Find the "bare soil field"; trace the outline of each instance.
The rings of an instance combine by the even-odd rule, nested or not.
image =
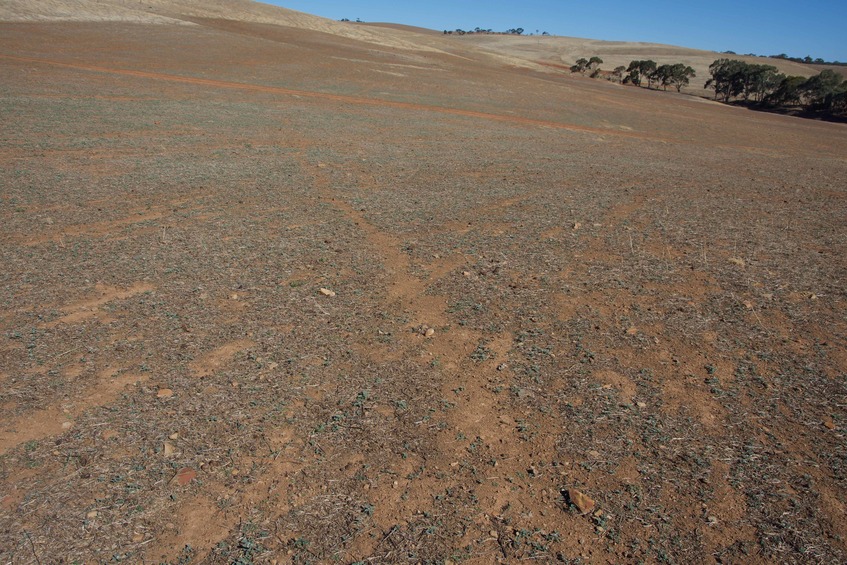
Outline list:
[[[0,424],[0,563],[519,563],[843,563],[847,558],[847,292],[847,126],[725,107],[702,98],[623,87],[509,64],[460,39],[424,34],[416,50],[412,31],[358,25],[374,36],[181,11],[180,23],[18,21],[0,23]]]

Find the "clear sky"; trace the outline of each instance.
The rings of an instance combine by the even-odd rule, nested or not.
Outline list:
[[[463,0],[262,0],[268,3],[329,18],[398,23],[440,30],[484,28],[500,31],[510,28],[524,28],[525,33],[546,32],[558,35],[608,40],[645,41],[718,51],[732,50],[740,54],[752,53],[763,55],[784,53],[794,57],[806,56],[847,62],[847,0],[710,0],[597,0],[577,2],[562,0],[483,1]]]

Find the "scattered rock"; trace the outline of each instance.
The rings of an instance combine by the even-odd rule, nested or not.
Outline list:
[[[89,511],[86,515],[86,518],[91,519],[95,518],[98,516],[98,512],[95,510],[91,510],[93,511]]]
[[[567,489],[566,492],[570,503],[574,505],[582,515],[591,513],[595,508],[596,504],[594,500],[576,489]]]
[[[746,264],[744,260],[740,258],[734,257],[728,259],[729,262],[734,264],[740,267],[745,267]]]
[[[232,300],[236,300],[236,302],[239,298],[239,295],[236,293],[234,293],[230,295],[230,299]]]
[[[166,389],[159,389],[157,393],[157,398],[169,398],[173,396],[173,391],[174,390],[165,388]]]
[[[463,271],[462,273],[464,277],[469,277],[471,276],[471,272],[467,271]]]
[[[180,486],[184,486],[188,484],[196,478],[197,473],[193,468],[185,467],[178,470],[176,474],[173,478],[171,482],[174,482]]]
[[[825,417],[823,420],[823,424],[827,429],[831,430],[835,430],[837,426],[836,425],[833,420],[829,417]]]
[[[133,543],[139,543],[143,541],[145,536],[143,534],[139,533],[135,533],[131,538]]]
[[[638,331],[638,329],[634,326],[630,326],[626,331],[627,334],[631,336],[637,335]]]
[[[62,429],[64,430],[68,430],[72,428],[73,426],[73,422],[67,421],[66,421],[62,423]]]
[[[526,389],[521,388],[517,392],[517,394],[518,398],[522,399],[527,398],[534,398],[535,396],[534,392],[531,391]]]
[[[574,231],[579,230],[582,226],[583,225],[579,222],[575,222],[572,227]]]
[[[707,520],[710,525],[714,525],[717,524],[718,520],[715,516],[709,516],[707,519]]]
[[[592,450],[588,452],[588,455],[594,459],[599,459],[601,456],[600,452],[599,452],[595,450]]]
[[[169,435],[169,439],[173,440],[177,440],[179,437],[179,433],[176,433],[176,432]]]
[[[173,444],[169,442],[165,441],[163,447],[163,452],[165,457],[170,457],[174,455],[175,453],[175,448]]]
[[[514,419],[507,415],[502,415],[499,417],[499,421],[504,424],[509,425],[514,425],[515,423]]]
[[[647,404],[646,403],[642,401],[638,401],[636,405],[640,408],[646,408],[647,406]]]
[[[744,306],[749,310],[751,310],[755,307],[754,306],[752,302],[748,300],[743,302]]]
[[[106,430],[101,433],[101,437],[102,439],[107,441],[119,435],[117,431],[109,429]]]
[[[424,335],[428,338],[431,337],[435,334],[435,330],[433,328],[429,328],[425,331]]]
[[[503,371],[509,366],[505,363],[501,363],[495,368],[499,371]]]
[[[322,295],[329,297],[334,297],[336,296],[336,292],[326,288],[320,288],[319,291]]]

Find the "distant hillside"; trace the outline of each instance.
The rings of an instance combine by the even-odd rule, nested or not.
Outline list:
[[[717,58],[727,57],[773,65],[785,74],[809,77],[826,66],[804,64],[786,60],[721,54],[714,52],[660,44],[612,41],[552,36],[525,36],[498,34],[444,35],[439,31],[397,24],[341,22],[250,0],[86,0],[4,0],[0,6],[0,21],[114,21],[163,24],[194,25],[204,19],[227,20],[283,26],[313,31],[386,47],[407,50],[491,58],[503,64],[552,73],[569,73],[568,69],[578,58],[598,56],[603,59],[602,69],[610,70],[636,59],[654,59],[658,64],[681,63],[693,67],[697,74],[687,89],[690,93],[705,94],[702,87],[709,76],[708,66]],[[835,67],[838,73],[847,74],[847,67]]]
[[[396,29],[370,27],[341,22],[250,0],[145,0],[141,3],[136,0],[4,0],[0,5],[0,21],[115,21],[166,24],[191,24],[194,18],[210,18],[279,25],[315,31],[396,48],[423,51],[438,51],[435,47],[404,31]]]
[[[814,66],[776,59],[721,54],[716,52],[652,43],[610,41],[556,36],[475,35],[449,36],[453,40],[510,57],[534,61],[557,68],[569,68],[578,58],[596,56],[603,59],[602,69],[611,70],[618,66],[626,66],[634,59],[651,59],[660,64],[681,63],[693,67],[697,73],[688,90],[694,92],[702,90],[705,82],[709,77],[709,65],[718,58],[727,57],[748,62],[773,65],[782,73],[807,77],[819,72]]]

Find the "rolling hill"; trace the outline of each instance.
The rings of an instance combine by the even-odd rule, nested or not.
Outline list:
[[[563,70],[575,57],[600,55],[606,69],[635,58],[686,62],[703,71],[717,54],[675,47],[554,37],[450,36],[402,26],[343,23],[244,0],[84,0],[77,2],[7,0],[0,5],[0,391],[0,563],[467,563],[564,562],[795,563],[847,561],[847,410],[847,229],[847,127],[715,103],[697,83],[681,95],[587,79]],[[811,74],[810,68],[785,66],[786,73]]]

